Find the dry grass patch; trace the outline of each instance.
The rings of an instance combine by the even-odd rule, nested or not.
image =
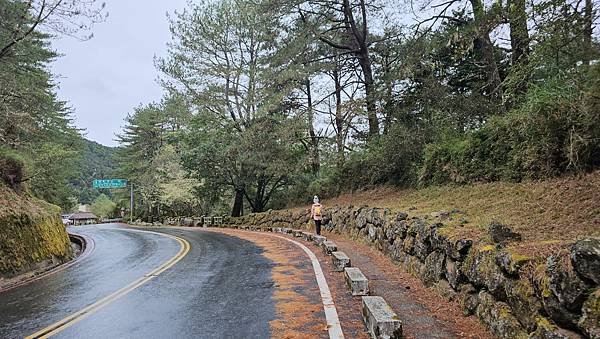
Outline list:
[[[421,189],[401,189],[386,187],[346,194],[324,201],[325,206],[340,205],[367,205],[376,207],[389,208],[394,211],[406,211],[412,216],[423,216],[431,219],[431,212],[447,211],[451,212],[451,219],[443,222],[449,227],[448,232],[457,236],[469,236],[480,239],[485,236],[487,227],[492,220],[497,220],[523,235],[523,241],[513,247],[522,253],[552,252],[563,244],[585,236],[600,236],[600,170],[586,175],[559,178],[551,180],[520,183],[494,182],[462,186],[434,186]]]

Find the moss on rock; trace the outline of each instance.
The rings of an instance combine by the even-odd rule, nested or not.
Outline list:
[[[591,338],[596,339],[600,338],[600,288],[590,295],[583,305],[582,310],[582,316],[579,322],[579,327],[587,336]]]
[[[508,279],[504,275],[501,269],[496,263],[495,259],[497,251],[494,245],[483,245],[470,251],[462,265],[462,269],[470,282],[479,287],[484,287],[499,300],[506,300],[505,287]]]
[[[524,339],[528,337],[524,331],[516,318],[512,313],[509,306],[504,303],[495,301],[492,295],[483,291],[478,294],[479,303],[476,309],[476,314],[481,321],[491,330],[493,334],[500,338],[520,338]]]
[[[540,301],[536,296],[533,287],[530,282],[522,279],[518,280],[509,280],[505,287],[507,298],[507,302],[520,323],[529,331],[533,331],[536,327],[538,321],[537,317],[542,306]]]
[[[34,268],[40,263],[45,262],[59,263],[70,259],[72,255],[68,236],[60,218],[60,211],[58,207],[28,196],[18,194],[4,186],[0,186],[0,193],[7,203],[0,207],[0,276],[9,277]]]
[[[561,332],[561,331],[555,324],[551,323],[549,319],[539,316],[536,321],[536,330],[529,335],[529,339],[567,339],[570,337]]]

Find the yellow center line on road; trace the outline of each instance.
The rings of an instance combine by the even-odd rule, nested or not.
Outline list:
[[[24,339],[43,338],[47,338],[60,332],[66,329],[102,308],[139,287],[168,269],[174,265],[187,255],[190,249],[190,245],[188,241],[179,237],[167,234],[155,232],[123,229],[129,231],[146,232],[161,235],[176,240],[180,245],[180,249],[176,255],[155,269],[126,286],[108,295],[92,304],[37,332],[26,337]]]

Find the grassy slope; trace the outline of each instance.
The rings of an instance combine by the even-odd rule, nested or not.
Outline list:
[[[366,205],[385,208],[389,208],[394,211],[406,211],[412,216],[425,216],[432,220],[431,212],[459,210],[451,215],[451,220],[442,221],[449,226],[449,233],[458,236],[469,236],[485,241],[487,225],[493,220],[500,221],[523,235],[523,241],[514,245],[512,249],[524,254],[546,254],[566,243],[584,236],[600,236],[600,170],[577,177],[565,177],[547,181],[520,183],[499,182],[455,187],[449,186],[402,190],[395,188],[386,187],[344,195],[325,201],[325,205]]]

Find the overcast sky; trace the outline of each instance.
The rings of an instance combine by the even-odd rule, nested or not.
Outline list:
[[[162,56],[166,55],[166,44],[170,39],[166,12],[172,13],[185,7],[186,0],[155,1],[139,0],[105,0],[109,15],[106,22],[98,24],[93,28],[94,37],[90,40],[81,42],[73,38],[64,37],[53,42],[54,48],[64,55],[56,60],[51,67],[53,72],[57,75],[59,84],[58,93],[60,99],[68,101],[73,109],[77,127],[85,129],[84,133],[87,138],[109,146],[116,146],[115,134],[119,133],[125,117],[138,105],[160,100],[163,91],[156,81],[158,73],[153,64],[154,55]]]

